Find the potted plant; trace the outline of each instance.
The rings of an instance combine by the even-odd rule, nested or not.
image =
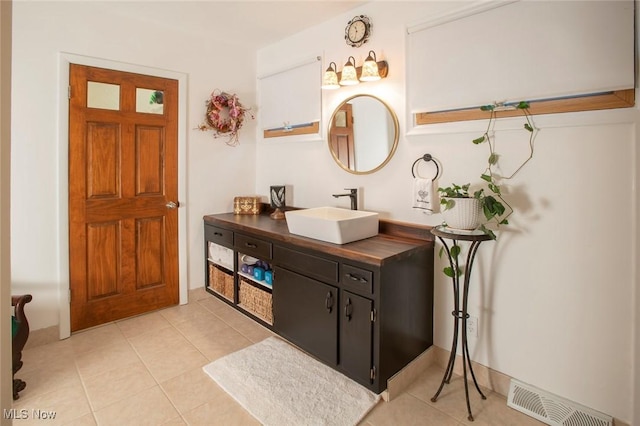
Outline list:
[[[450,186],[443,188],[437,188],[441,196],[440,204],[444,207],[442,211],[444,221],[449,228],[464,230],[472,230],[480,227],[480,215],[482,207],[480,198],[472,197],[468,191],[471,184],[459,185],[454,183]]]
[[[495,239],[495,233],[481,222],[481,217],[483,212],[487,222],[494,221],[499,225],[508,223],[506,219],[500,219],[506,210],[503,203],[491,195],[485,195],[483,188],[476,191],[471,196],[469,193],[470,183],[459,185],[454,183],[447,187],[437,189],[441,195],[441,205],[444,207],[442,213],[447,227],[460,230],[469,230],[480,229]],[[499,192],[499,187],[495,187],[494,192]]]

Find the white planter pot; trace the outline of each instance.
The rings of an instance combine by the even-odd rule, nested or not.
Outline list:
[[[444,220],[448,227],[456,229],[467,230],[471,230],[475,229],[479,226],[482,212],[481,204],[480,200],[473,198],[444,198],[448,200],[453,200],[455,204],[452,208],[443,210],[442,212]]]

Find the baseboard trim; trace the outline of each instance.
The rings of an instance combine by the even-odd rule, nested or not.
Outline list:
[[[52,326],[35,330],[30,330],[28,339],[23,350],[27,350],[36,347],[56,342],[60,340],[60,328],[58,325]]]
[[[387,388],[381,395],[384,400],[388,402],[401,394],[428,368],[435,363],[435,346],[431,346],[388,380],[387,383]]]
[[[507,375],[476,362],[472,360],[471,364],[477,381],[479,385],[499,394],[507,398],[509,391],[511,376]],[[434,353],[435,365],[443,369],[447,367],[451,352],[440,347],[434,346]],[[458,375],[463,375],[462,356],[457,354],[454,369],[454,373]]]
[[[382,394],[382,398],[387,402],[398,396],[406,390],[425,370],[434,365],[444,370],[447,367],[451,351],[433,345],[410,363],[404,368],[388,380],[388,386],[386,391]],[[506,399],[508,396],[512,377],[508,375],[492,369],[479,363],[472,361],[472,367],[479,385],[492,391],[500,395]],[[454,374],[463,376],[462,355],[456,355],[456,359],[454,369]],[[614,426],[630,426],[630,424],[614,417]]]
[[[443,369],[447,366],[450,355],[450,351],[444,349],[436,346],[432,346],[417,357],[405,367],[388,380],[387,389],[382,395],[383,399],[389,401],[401,394],[425,371],[431,366],[435,365]],[[511,377],[476,362],[472,362],[473,369],[479,385],[489,389],[505,397],[508,396]],[[462,375],[462,356],[456,354],[456,360],[454,369],[454,373],[458,375]]]

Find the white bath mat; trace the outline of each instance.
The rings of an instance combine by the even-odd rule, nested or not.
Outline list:
[[[281,426],[296,425],[355,425],[375,406],[380,397],[347,377],[323,364],[278,338],[270,337],[263,341],[219,359],[203,367],[204,371],[258,420],[265,425]]]

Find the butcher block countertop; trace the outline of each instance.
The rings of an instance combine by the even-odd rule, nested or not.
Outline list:
[[[373,237],[340,245],[309,238],[290,233],[285,220],[272,220],[267,213],[256,215],[238,215],[231,213],[204,215],[204,223],[224,228],[240,233],[244,232],[273,241],[294,245],[299,247],[322,252],[340,257],[380,266],[388,260],[411,255],[416,252],[426,250],[433,250],[434,242],[433,237],[430,232],[431,227],[413,224],[384,220],[380,219],[379,235]]]

